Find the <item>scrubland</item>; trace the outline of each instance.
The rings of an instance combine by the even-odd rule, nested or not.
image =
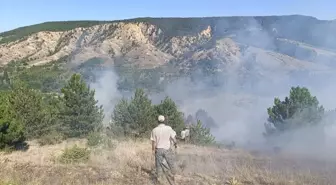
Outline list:
[[[10,153],[1,153],[0,159],[1,163],[1,170],[0,174],[1,184],[24,184],[28,185],[57,184],[79,184],[83,185],[90,184],[153,184],[154,157],[151,152],[150,142],[146,140],[108,140],[95,147],[88,147],[86,140],[67,140],[59,144],[46,146],[40,146],[37,142],[33,141],[29,142],[30,147],[25,151],[18,151]],[[281,154],[276,154],[268,155],[258,152],[249,152],[238,149],[227,149],[223,147],[204,147],[187,144],[180,144],[176,151],[176,158],[178,170],[178,174],[176,178],[176,184],[212,184],[257,184],[269,184],[280,185],[299,184],[303,185],[312,184],[335,184],[336,180],[335,175],[336,169],[334,163],[320,161],[309,159],[290,158]],[[66,162],[61,160],[66,147],[71,149],[75,146],[80,149],[88,149],[86,150],[78,150],[69,155],[63,157],[70,159]],[[81,160],[73,161],[80,158]]]

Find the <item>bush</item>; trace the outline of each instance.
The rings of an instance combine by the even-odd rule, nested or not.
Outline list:
[[[190,140],[193,144],[204,145],[208,145],[215,144],[215,138],[211,133],[209,128],[203,126],[200,120],[198,120],[196,125],[191,125],[190,132]]]
[[[47,145],[52,145],[61,143],[64,139],[65,138],[63,134],[62,134],[58,132],[54,131],[49,134],[46,134],[42,136],[38,139],[38,143],[42,146]]]
[[[116,148],[116,144],[112,139],[108,138],[107,137],[104,141],[104,144],[105,148],[110,149],[115,149]]]
[[[311,95],[308,89],[304,87],[292,87],[290,91],[289,97],[285,97],[285,101],[280,101],[280,98],[275,98],[273,107],[268,108],[267,111],[269,116],[268,121],[272,124],[265,124],[266,130],[265,135],[271,135],[275,133],[279,133],[290,130],[300,128],[307,126],[319,124],[321,122],[324,111],[324,107],[319,105],[319,102],[316,97]]]
[[[2,119],[4,120],[0,120],[0,149],[13,149],[20,144],[21,144],[25,141],[24,132],[23,126],[21,124],[14,121],[10,121],[6,119]]]
[[[241,183],[234,177],[231,178],[225,182],[225,185],[241,185]]]
[[[92,132],[88,135],[87,140],[87,145],[91,147],[97,146],[101,144],[103,142],[103,138],[100,133],[96,132]]]
[[[70,148],[66,148],[61,156],[60,155],[59,162],[66,164],[83,163],[89,162],[88,161],[90,157],[90,152],[87,148],[83,148],[79,147],[76,145],[74,145],[74,146]]]

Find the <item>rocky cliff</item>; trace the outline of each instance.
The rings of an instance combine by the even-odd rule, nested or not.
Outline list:
[[[280,70],[286,71],[304,69],[315,71],[328,71],[333,70],[336,56],[336,39],[334,35],[336,28],[336,21],[324,21],[309,17],[292,15],[294,16],[240,17],[181,18],[146,18],[109,22],[52,22],[20,28],[0,34],[0,61],[3,66],[11,61],[24,60],[33,65],[43,64],[66,56],[70,57],[72,63],[81,63],[91,58],[96,57],[104,58],[106,62],[113,64],[117,61],[142,68],[153,68],[171,63],[183,69],[191,69],[197,66],[206,66],[218,70],[229,70],[242,65],[246,71],[249,65],[256,66],[267,71]]]

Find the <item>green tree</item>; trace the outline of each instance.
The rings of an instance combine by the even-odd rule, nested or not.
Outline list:
[[[48,126],[46,120],[46,116],[45,107],[43,103],[43,97],[41,93],[35,90],[27,88],[25,84],[19,81],[15,81],[11,86],[12,88],[9,95],[9,108],[12,112],[13,118],[16,122],[20,122],[25,128],[25,136],[30,139],[37,138],[42,135],[44,131]]]
[[[46,127],[40,129],[41,135],[41,137],[45,138],[46,137],[50,137],[50,135],[57,135],[61,137],[62,135],[62,121],[59,116],[60,115],[60,111],[63,105],[64,105],[61,98],[54,93],[46,94],[45,93],[43,97],[44,115],[44,122],[46,126]]]
[[[273,107],[269,107],[267,110],[269,116],[268,121],[274,125],[273,129],[266,127],[266,131],[268,135],[273,133],[286,131],[287,130],[299,128],[305,126],[318,124],[321,120],[324,113],[324,107],[319,105],[319,102],[316,97],[311,95],[308,89],[304,87],[292,87],[290,91],[289,97],[285,97],[285,101],[281,101],[279,98],[275,98]]]
[[[128,135],[131,130],[130,131],[130,127],[133,122],[129,109],[129,103],[127,99],[123,98],[122,98],[114,108],[113,111],[111,118],[112,118],[111,126],[113,130],[114,133],[116,129],[117,131],[121,128],[123,131],[125,136]],[[117,134],[116,132],[115,134]]]
[[[197,123],[191,126],[190,131],[190,140],[193,144],[206,145],[214,144],[215,142],[215,138],[211,133],[209,128],[203,126],[201,121],[199,120],[197,120]]]
[[[159,104],[154,106],[156,113],[156,115],[164,115],[166,119],[166,124],[170,126],[176,131],[179,133],[183,129],[184,125],[184,114],[178,110],[178,108],[176,104],[171,98],[167,97]]]
[[[117,104],[114,110],[112,115],[113,125],[119,126],[119,127],[123,128],[124,132],[126,136],[128,135],[135,134],[138,136],[143,136],[151,131],[156,124],[155,121],[155,111],[152,105],[151,101],[145,93],[143,89],[136,89],[135,93],[129,102],[127,100],[123,99]]]
[[[16,145],[21,143],[25,140],[24,133],[24,128],[21,122],[16,121],[18,120],[13,119],[14,115],[12,115],[12,112],[9,107],[9,94],[6,92],[0,92],[0,149],[3,149],[7,147],[11,148],[16,146]]]
[[[85,136],[90,132],[99,130],[102,126],[103,114],[103,110],[102,106],[97,105],[98,101],[95,98],[95,91],[90,89],[86,84],[81,78],[80,74],[73,74],[67,84],[61,90],[63,96],[62,98],[64,106],[61,107],[60,113],[60,117],[63,122],[62,130],[64,134],[68,137],[80,137]]]

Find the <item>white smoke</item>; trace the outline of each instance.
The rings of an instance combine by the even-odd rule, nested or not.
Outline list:
[[[316,96],[320,102],[327,110],[336,108],[336,99],[334,98],[335,86],[332,81],[327,81],[322,78],[317,78],[313,81],[309,81],[304,77],[300,77],[290,76],[289,73],[300,68],[312,72],[324,70],[335,70],[336,64],[333,67],[329,66],[331,58],[324,58],[323,63],[295,59],[278,53],[294,53],[293,57],[308,58],[308,56],[304,56],[305,52],[292,52],[296,47],[308,47],[297,43],[289,44],[293,41],[275,39],[275,34],[277,38],[284,37],[291,39],[301,36],[297,25],[280,21],[269,28],[271,32],[265,30],[258,20],[251,19],[239,29],[234,30],[233,39],[238,43],[242,45],[248,45],[247,49],[241,49],[241,56],[235,68],[230,68],[225,75],[216,78],[225,86],[218,88],[211,88],[207,82],[200,81],[195,83],[186,78],[181,78],[166,87],[165,92],[158,94],[151,94],[154,103],[158,103],[163,98],[167,95],[177,102],[180,108],[186,115],[195,113],[198,109],[202,109],[206,110],[219,126],[219,129],[211,130],[218,140],[234,141],[241,146],[257,147],[256,148],[265,146],[265,139],[262,134],[265,130],[264,125],[267,119],[267,108],[272,106],[274,98],[279,97],[282,101],[284,97],[289,95],[289,91],[292,86],[303,86],[308,87],[311,91],[312,95]],[[117,75],[112,71],[108,71],[103,76],[98,83],[92,85],[96,90],[96,96],[98,100],[104,107],[106,114],[110,115],[116,102],[122,95],[117,89]],[[314,136],[320,128],[311,128],[298,131],[291,139],[290,145],[284,146],[287,150],[295,153],[316,154],[309,146],[311,141],[309,138]],[[325,128],[325,140],[319,145],[324,147],[319,150],[330,154],[336,151],[335,147],[331,147],[336,141],[336,128],[330,126]],[[230,25],[222,21],[216,28],[230,29]],[[323,36],[321,29],[313,29],[311,34],[316,35]],[[239,78],[243,75],[250,74],[249,78],[243,81]],[[290,22],[300,22],[294,16]],[[204,78],[203,74],[198,74],[198,79]],[[274,52],[278,47],[280,47],[280,51]],[[328,33],[325,37],[332,37]],[[294,27],[292,31],[289,25]],[[330,46],[329,41],[326,45]],[[161,77],[160,81],[165,80]],[[285,136],[279,140],[285,139]],[[320,42],[317,44],[324,44]]]
[[[95,91],[95,97],[97,101],[98,99],[98,104],[103,106],[104,111],[104,115],[105,115],[103,123],[106,125],[110,120],[110,115],[112,114],[114,107],[122,96],[122,94],[118,91],[117,84],[119,78],[116,74],[113,69],[108,69],[106,70],[101,72],[99,80],[97,80],[97,82],[90,84],[90,88],[91,87],[96,90]]]

